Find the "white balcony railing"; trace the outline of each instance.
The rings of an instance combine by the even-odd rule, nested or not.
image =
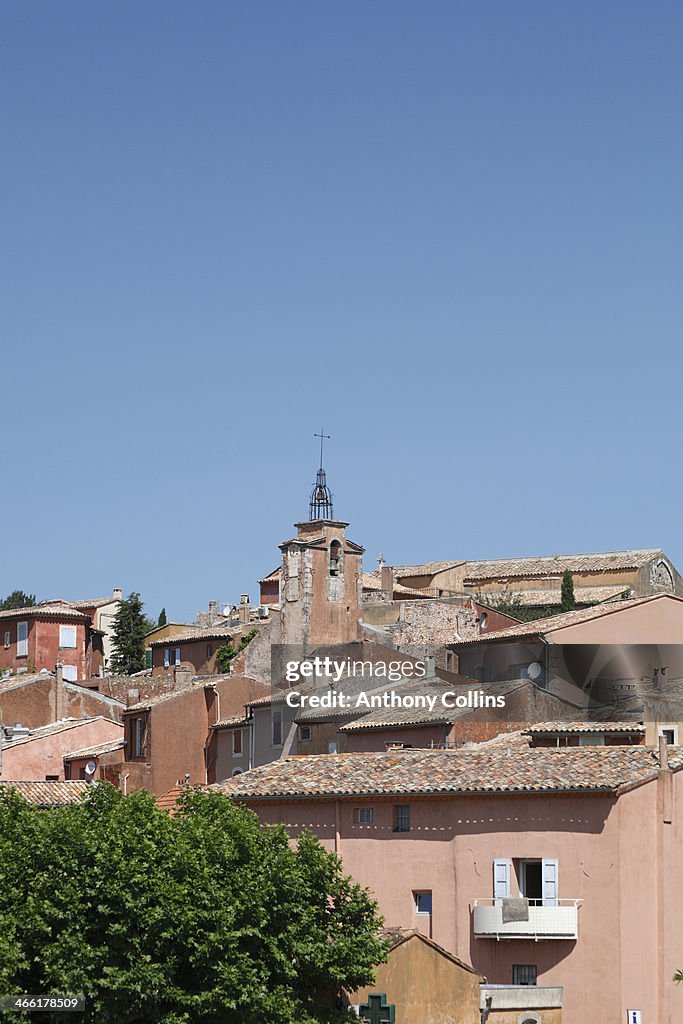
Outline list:
[[[472,901],[474,934],[477,938],[546,940],[551,939],[565,939],[574,940],[578,938],[578,908],[582,901],[577,899],[562,899],[554,901],[553,905],[543,905],[541,901],[530,901],[528,921],[515,921],[503,922],[503,908],[500,900],[478,898]]]

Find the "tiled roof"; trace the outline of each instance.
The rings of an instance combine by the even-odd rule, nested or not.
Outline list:
[[[189,641],[218,639],[223,640],[228,639],[237,634],[246,627],[255,628],[253,623],[240,623],[220,624],[209,627],[192,628],[185,632],[167,636],[150,642],[151,647],[169,646]]]
[[[220,719],[211,726],[212,729],[221,729],[234,728],[242,726],[243,727],[250,724],[250,719],[242,715],[242,716],[237,715],[232,717]]]
[[[658,556],[662,555],[661,549],[644,549],[597,553],[587,553],[547,556],[532,556],[519,558],[473,561],[467,561],[464,578],[466,582],[472,580],[482,580],[500,577],[561,575],[567,568],[573,572],[605,572],[639,568]]]
[[[649,602],[665,599],[674,600],[682,600],[670,594],[657,594],[645,597],[609,602],[604,604],[557,614],[548,617],[520,623],[502,630],[488,632],[471,639],[458,640],[455,646],[486,643],[493,640],[544,635],[570,626],[602,617]]]
[[[78,749],[64,755],[64,760],[69,761],[79,759],[85,757],[96,757],[102,754],[120,749],[124,747],[124,740],[122,735],[121,738],[109,740],[89,747]]]
[[[658,764],[656,751],[645,747],[602,746],[569,748],[502,748],[443,750],[404,749],[378,753],[353,753],[287,757],[244,773],[211,787],[237,799],[258,800],[345,797],[381,795],[462,795],[508,793],[617,792],[622,788],[645,782],[657,776]],[[676,772],[683,766],[683,748],[677,747],[670,750],[669,765]]]
[[[71,604],[63,601],[55,601],[53,602],[46,602],[30,607],[0,611],[0,618],[68,618],[74,621],[90,622],[90,618]]]
[[[257,581],[260,585],[262,583],[279,581],[280,578],[281,568],[282,567],[278,566],[270,573],[268,575]]]
[[[65,719],[43,726],[31,729],[28,735],[9,740],[4,741],[3,745],[3,749],[7,749],[55,734],[98,721],[111,721],[103,716],[93,716],[95,717],[81,719],[69,718]]]
[[[119,602],[120,599],[110,594],[108,597],[99,598],[90,600],[82,600],[67,602],[74,607],[79,609],[84,608],[97,608],[105,606],[112,603]]]
[[[645,726],[641,723],[630,721],[610,721],[573,721],[536,723],[530,726],[526,732],[531,735],[540,734],[553,734],[560,733],[564,734],[581,733],[645,733]]]
[[[362,582],[362,589],[367,592],[378,592],[382,591],[381,577],[377,569],[371,573],[363,573]],[[426,595],[423,590],[407,587],[399,583],[394,576],[393,592],[409,597],[415,597],[424,599]]]
[[[405,577],[430,576],[442,571],[464,564],[462,559],[453,561],[436,561],[414,565],[397,565],[392,567],[394,571],[394,575],[400,578]]]
[[[561,605],[561,587],[538,589],[513,589],[504,592],[506,599],[509,595],[524,606]],[[576,603],[589,604],[604,602],[623,595],[630,590],[628,586],[609,586],[583,587],[575,585],[575,597]],[[490,592],[482,596],[484,601],[494,599],[495,595]]]
[[[14,789],[30,803],[38,807],[46,808],[66,805],[79,802],[84,798],[91,784],[85,781],[35,782],[0,782],[0,789]]]

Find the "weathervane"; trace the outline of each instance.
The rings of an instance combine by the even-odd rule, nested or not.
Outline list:
[[[325,435],[322,427],[321,433],[315,433],[313,437],[320,438],[320,464],[309,504],[309,520],[326,519],[330,520],[334,518],[332,496],[326,482],[326,475],[323,466],[323,449],[324,439],[330,439],[331,435]]]

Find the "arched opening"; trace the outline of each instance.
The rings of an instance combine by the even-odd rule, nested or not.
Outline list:
[[[329,575],[332,577],[341,576],[343,565],[342,560],[343,556],[341,543],[337,540],[333,540],[330,545],[329,558]]]

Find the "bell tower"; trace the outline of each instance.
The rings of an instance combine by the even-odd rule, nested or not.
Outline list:
[[[362,557],[364,549],[346,537],[345,531],[349,523],[334,519],[332,495],[327,484],[323,460],[323,441],[327,436],[322,431],[319,435],[321,443],[319,468],[310,498],[308,520],[296,523],[297,535],[279,546],[282,553],[280,615],[280,640],[282,644],[303,645],[307,648],[344,643],[359,639],[362,585]]]

